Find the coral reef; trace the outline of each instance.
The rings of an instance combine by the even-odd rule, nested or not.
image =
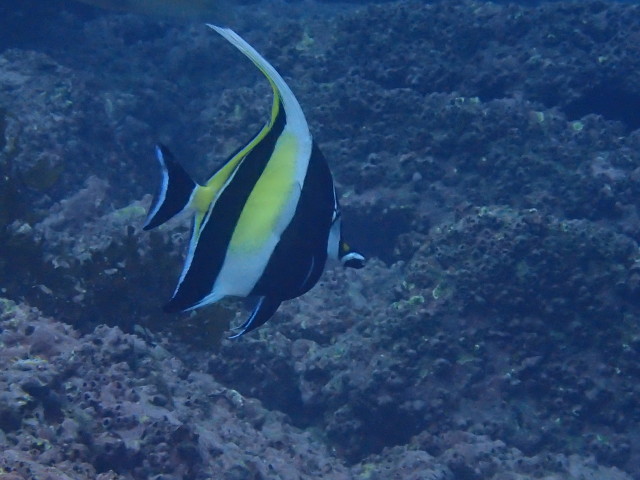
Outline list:
[[[124,480],[129,479],[223,479],[270,478],[291,479],[324,478],[337,480],[399,478],[410,479],[503,478],[507,471],[520,476],[534,475],[538,478],[603,478],[625,480],[631,478],[616,469],[599,466],[588,458],[550,454],[529,456],[487,436],[453,430],[439,435],[421,433],[408,446],[389,449],[349,468],[330,452],[319,436],[294,428],[285,414],[267,410],[259,402],[217,383],[212,376],[194,370],[169,353],[165,346],[123,332],[118,328],[101,326],[84,336],[65,325],[42,316],[37,310],[2,299],[0,303],[0,430],[0,478],[13,480],[74,479]]]
[[[3,300],[0,313],[1,369],[0,427],[3,432],[0,465],[4,472],[14,472],[15,478],[42,479],[48,478],[177,479],[215,478],[226,479],[253,478],[348,478],[345,467],[332,460],[326,449],[309,435],[292,428],[283,414],[266,411],[258,402],[220,385],[209,376],[189,369],[159,344],[151,344],[134,335],[124,334],[119,328],[99,327],[88,335],[80,336],[68,326],[44,318],[35,310]]]
[[[241,305],[229,302],[188,315],[166,316],[158,310],[173,289],[189,227],[180,218],[149,234],[140,230],[158,174],[151,154],[154,141],[168,142],[198,178],[206,178],[219,161],[259,128],[268,109],[270,90],[255,72],[200,25],[184,25],[67,6],[53,13],[49,5],[24,4],[60,37],[44,44],[27,32],[0,43],[0,279],[0,479],[72,478],[184,480],[205,478],[448,479],[639,479],[640,343],[640,248],[640,152],[637,36],[639,6],[598,1],[544,3],[535,8],[458,0],[432,3],[389,2],[330,14],[322,8],[294,20],[276,15],[260,2],[247,8],[239,31],[283,72],[303,104],[315,136],[332,166],[341,193],[346,237],[371,257],[366,269],[357,272],[330,265],[320,284],[305,296],[285,304],[268,326],[237,342],[225,339],[229,326],[243,314]]]
[[[638,366],[635,359],[637,331],[633,314],[638,305],[636,284],[638,248],[629,238],[581,221],[559,221],[529,210],[519,212],[502,208],[483,208],[433,234],[396,277],[391,288],[383,283],[394,277],[381,266],[372,266],[371,276],[360,280],[359,292],[336,292],[329,281],[282,315],[279,330],[289,337],[269,336],[270,342],[224,343],[220,352],[212,357],[209,368],[216,377],[268,402],[279,399],[264,387],[265,378],[279,378],[280,391],[300,392],[299,422],[320,423],[348,457],[356,459],[390,444],[404,443],[423,430],[435,433],[462,427],[472,432],[498,438],[530,455],[549,449],[575,455],[588,450],[604,463],[622,467],[634,457],[632,438],[636,427],[634,412],[639,407],[640,395],[634,384]],[[334,336],[316,334],[306,324],[311,321],[321,333],[329,320],[316,314],[321,305],[342,312],[343,325],[333,327]],[[392,292],[364,306],[357,297],[369,298],[377,291]],[[246,377],[257,354],[261,373]],[[283,350],[290,351],[291,363],[282,365]],[[344,318],[358,318],[353,324],[344,324]],[[282,379],[290,378],[288,387],[282,387]]]

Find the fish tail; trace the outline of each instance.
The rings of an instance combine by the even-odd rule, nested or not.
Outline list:
[[[143,227],[144,230],[150,230],[164,223],[185,209],[189,204],[194,191],[198,186],[166,147],[160,144],[156,146],[156,157],[159,162],[161,167],[162,179],[160,188],[154,199],[147,218]]]

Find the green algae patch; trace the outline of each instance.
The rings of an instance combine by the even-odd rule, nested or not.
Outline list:
[[[584,128],[584,123],[580,121],[575,121],[571,123],[571,128],[576,132],[581,132]]]
[[[114,211],[112,215],[115,219],[122,220],[134,219],[143,218],[146,216],[146,209],[142,206],[138,204],[133,204]]]

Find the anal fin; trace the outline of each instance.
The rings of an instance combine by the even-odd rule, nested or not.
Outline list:
[[[238,328],[239,332],[229,337],[230,339],[237,338],[261,326],[269,320],[277,310],[282,302],[281,300],[268,297],[260,297],[250,317]]]

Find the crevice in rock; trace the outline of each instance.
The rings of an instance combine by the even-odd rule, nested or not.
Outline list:
[[[601,83],[588,90],[580,97],[567,105],[564,110],[569,119],[578,119],[589,114],[597,114],[609,120],[622,122],[630,131],[640,128],[640,94],[631,91],[619,81],[606,82]]]

